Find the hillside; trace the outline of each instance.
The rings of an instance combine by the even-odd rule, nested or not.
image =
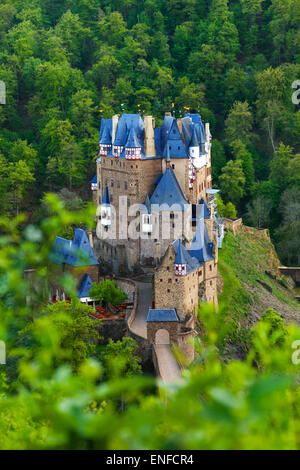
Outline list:
[[[222,292],[219,297],[220,306],[225,306],[226,313],[233,321],[233,327],[227,339],[227,353],[232,354],[233,352],[240,356],[247,350],[251,328],[268,308],[273,308],[283,317],[286,323],[300,323],[300,305],[294,300],[295,293],[289,286],[285,279],[280,277],[277,268],[280,264],[272,243],[268,240],[262,239],[258,236],[241,233],[235,236],[228,230],[222,248],[219,252],[219,270],[220,280],[219,287]]]

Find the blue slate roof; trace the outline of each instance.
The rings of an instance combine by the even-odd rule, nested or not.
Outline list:
[[[171,206],[175,204],[179,206],[178,210],[184,210],[187,208],[185,206],[189,204],[184,195],[181,189],[174,172],[172,168],[167,168],[154,191],[152,196],[150,199],[151,204],[166,205],[165,209],[162,206],[161,210],[168,210],[167,206]]]
[[[142,146],[141,142],[138,141],[136,133],[133,127],[132,129],[131,127],[128,137],[125,147],[126,148],[141,148]]]
[[[179,264],[182,265],[186,264],[186,260],[183,251],[183,246],[179,240],[179,243],[176,257],[175,262],[175,264]]]
[[[59,265],[66,264],[75,267],[86,266],[99,265],[98,261],[94,254],[88,238],[84,230],[80,229],[75,229],[75,235],[72,241],[64,239],[60,237],[56,237],[49,256],[49,260],[54,263]]]
[[[102,206],[109,205],[110,205],[110,200],[108,188],[106,185],[104,194],[103,198],[101,206],[102,204]]]
[[[146,321],[147,322],[179,322],[175,309],[149,309],[148,315]]]
[[[204,210],[204,218],[206,219],[210,219],[210,212],[208,207],[204,199],[202,198],[199,202],[199,204],[203,206]]]
[[[181,240],[175,240],[177,241],[173,242],[173,247],[175,251],[176,255],[175,263],[173,264],[181,264],[186,265],[186,273],[187,275],[203,266],[200,262],[187,251],[180,241]]]
[[[97,173],[90,182],[90,184],[97,184]]]
[[[83,278],[82,279],[79,289],[77,293],[77,297],[80,298],[80,299],[89,297],[89,292],[92,286],[92,281],[88,274],[85,274]]]
[[[112,119],[102,119],[101,124],[100,133],[99,144],[103,144],[110,145],[112,144]]]
[[[60,237],[56,237],[49,255],[49,260],[54,263],[58,265],[63,265],[61,264],[66,263],[68,257],[72,250],[72,241]]]
[[[190,249],[189,254],[196,259],[201,262],[206,262],[214,260],[213,253],[212,255],[213,249],[213,244],[210,240],[208,234],[205,223],[204,218],[201,218],[197,226],[195,235]]]
[[[188,156],[181,136],[178,127],[177,123],[175,118],[170,116],[165,116],[163,123],[160,129],[154,129],[155,142],[157,153],[160,157],[167,158],[167,150],[169,147],[170,157],[173,158],[188,158]]]
[[[144,155],[143,141],[144,143],[144,122],[139,114],[123,114],[119,120],[116,132],[115,138],[114,145],[121,146],[125,147],[129,137],[130,131],[134,130],[138,144],[138,147],[142,147],[142,152]]]
[[[191,147],[200,146],[200,153],[203,154],[205,153],[206,134],[204,125],[199,114],[187,114],[182,120],[182,128],[187,150]]]
[[[151,214],[151,204],[150,199],[148,193],[147,195],[145,205],[148,211],[148,214]]]

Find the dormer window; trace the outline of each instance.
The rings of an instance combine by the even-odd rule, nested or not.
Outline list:
[[[125,152],[126,159],[132,159],[134,160],[141,159],[141,148],[127,148],[126,147]]]
[[[175,275],[178,276],[185,276],[186,274],[186,264],[175,264]]]
[[[151,233],[152,231],[152,220],[151,214],[143,214],[142,217],[142,229],[144,233]]]
[[[111,148],[111,145],[109,144],[100,144],[100,155],[103,156],[107,156],[107,155],[109,152]]]

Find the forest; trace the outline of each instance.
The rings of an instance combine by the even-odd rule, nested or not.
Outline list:
[[[98,136],[101,118],[124,112],[152,114],[160,126],[165,112],[173,110],[178,118],[186,112],[200,112],[203,120],[210,122],[213,136],[212,162],[214,186],[221,189],[225,207],[221,207],[221,215],[242,216],[251,226],[269,228],[282,262],[288,265],[298,265],[300,249],[300,158],[299,154],[300,116],[297,90],[292,88],[300,77],[300,0],[294,0],[58,0],[2,0],[0,6],[0,80],[6,84],[6,104],[0,106],[0,211],[4,216],[26,212],[30,221],[40,221],[44,213],[43,199],[46,192],[59,193],[70,209],[78,210],[91,198],[88,182],[94,175]],[[230,201],[237,208],[229,210],[227,206]]]

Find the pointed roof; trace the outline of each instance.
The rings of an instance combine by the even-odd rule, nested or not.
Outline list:
[[[199,145],[198,137],[197,134],[195,126],[193,126],[192,135],[192,137],[190,145],[192,147],[198,147]]]
[[[151,204],[150,199],[148,193],[147,195],[145,205],[148,211],[148,214],[151,214]]]
[[[88,274],[85,274],[83,278],[82,279],[79,289],[77,293],[77,297],[80,298],[80,299],[89,297],[89,292],[92,286],[92,281]]]
[[[112,119],[102,119],[101,124],[100,133],[99,144],[110,145],[112,144]]]
[[[97,184],[97,173],[92,180],[91,179],[90,184]]]
[[[174,172],[172,168],[167,168],[154,191],[152,196],[150,199],[151,204],[154,205],[154,204],[171,206],[175,204],[180,206],[181,210],[185,210],[187,208],[185,206],[189,204],[184,195],[181,189]],[[168,206],[164,208],[161,208],[161,210],[168,210]]]
[[[167,149],[169,149],[171,158],[188,158],[188,157],[178,126],[175,118],[171,116],[165,116],[162,126],[158,129],[154,129],[155,139],[155,143],[158,155],[162,157],[167,158]]]
[[[126,114],[124,113],[119,120],[116,132],[116,137],[113,145],[126,147],[125,146],[128,139],[128,135],[132,129],[135,131],[136,138],[139,143],[139,147],[143,148],[144,136],[144,122],[139,114]]]
[[[90,266],[99,264],[97,259],[90,244],[89,240],[84,230],[80,229],[75,229],[75,235],[72,241],[64,239],[60,237],[56,237],[49,255],[49,260],[54,263],[60,265],[65,264],[76,267],[83,266]]]
[[[126,148],[141,148],[142,146],[140,142],[139,143],[136,134],[135,129],[132,127],[130,130],[127,141],[125,147]]]
[[[177,264],[181,264],[186,265],[186,273],[187,275],[196,270],[203,266],[202,265],[195,257],[191,256],[179,240],[175,240],[172,245],[174,249],[176,254],[175,265]]]
[[[103,198],[101,206],[102,204],[102,206],[109,205],[110,205],[110,200],[108,188],[106,185],[104,194]]]
[[[200,151],[203,155],[205,152],[206,135],[205,126],[203,123],[199,114],[186,114],[182,121],[182,128],[187,150],[188,151],[191,146],[200,146]],[[194,144],[197,140],[197,144],[195,145]]]
[[[86,266],[97,265],[99,264],[97,259],[90,244],[89,240],[85,231],[81,229],[75,229],[75,235],[72,242],[72,251],[67,258],[66,263],[72,266]]]
[[[181,265],[185,265],[186,263],[186,259],[184,255],[183,248],[183,246],[179,240],[179,244],[178,246],[176,258],[175,260],[175,264]]]
[[[204,218],[206,219],[210,219],[210,211],[204,199],[202,197],[201,200],[199,202],[200,205],[203,205],[204,211],[203,210],[204,214]]]
[[[214,260],[214,257],[212,256],[213,244],[210,240],[208,234],[205,223],[204,218],[201,218],[197,226],[196,231],[189,253],[191,256],[196,258],[200,262],[205,262]]]
[[[61,265],[65,263],[72,249],[72,241],[57,236],[52,246],[51,250],[49,254],[49,261],[50,261],[58,265]]]

